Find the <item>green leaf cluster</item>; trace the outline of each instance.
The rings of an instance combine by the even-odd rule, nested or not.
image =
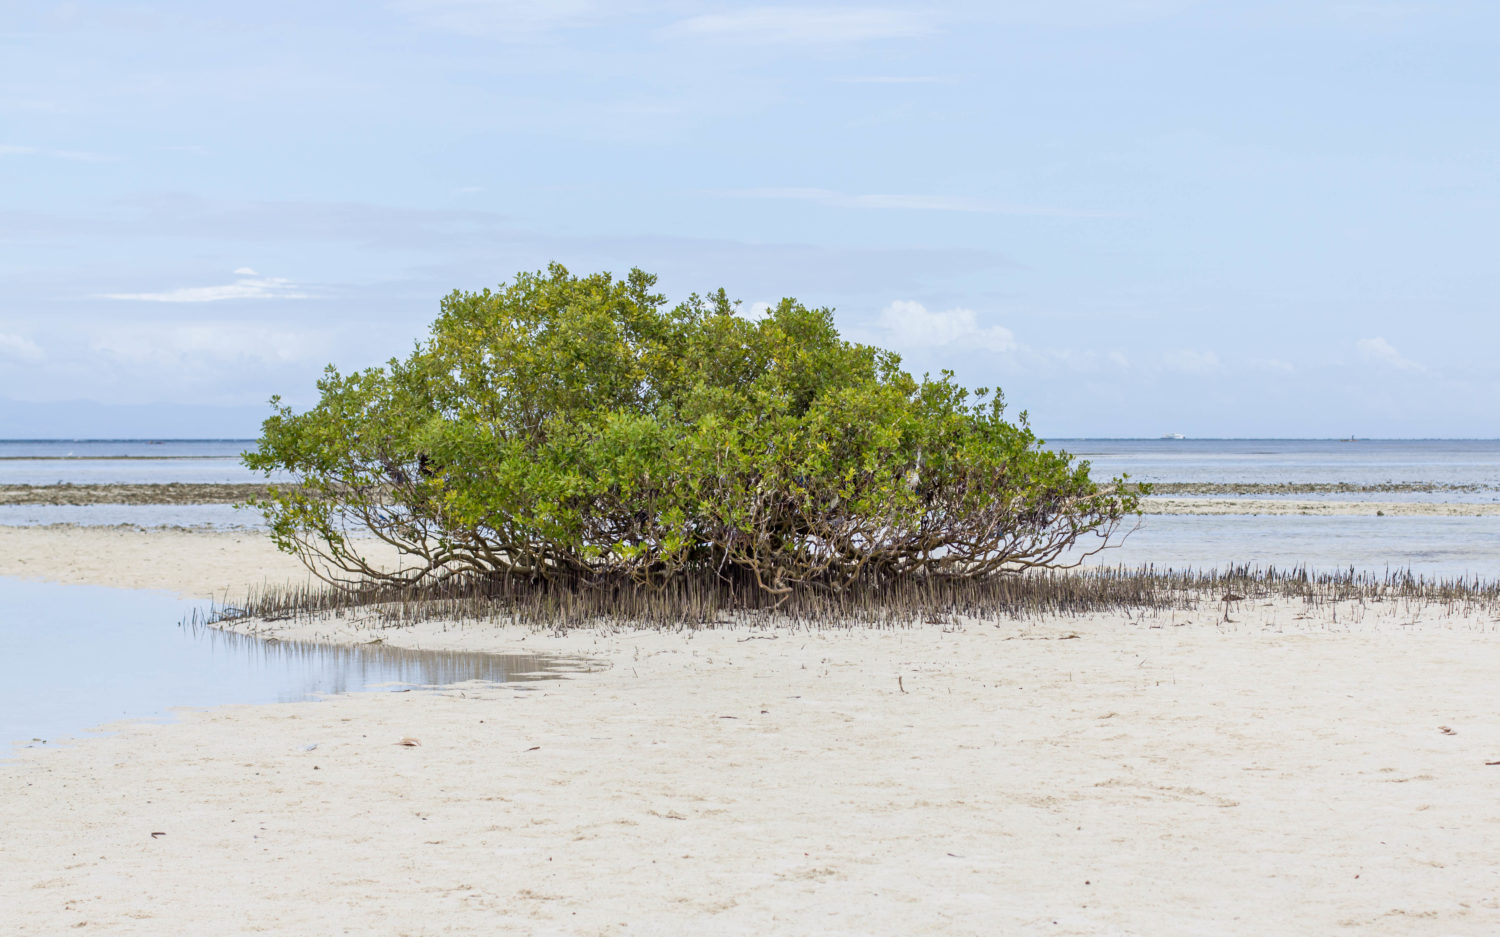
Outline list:
[[[427,582],[464,573],[526,576],[572,582],[619,576],[652,585],[695,572],[736,579],[775,596],[802,584],[833,588],[897,575],[973,577],[1065,562],[1085,534],[1100,546],[1139,505],[1120,479],[1098,485],[1068,454],[1044,449],[1024,420],[1007,421],[1000,392],[966,392],[949,373],[915,380],[890,352],[840,339],[830,312],[785,299],[756,322],[739,315],[723,290],[669,307],[649,274],[577,276],[556,264],[490,291],[451,293],[426,339],[405,359],[348,375],[326,370],[317,405],[302,413],[277,405],[246,465],[296,479],[258,502],[277,542],[333,582]],[[394,547],[403,560],[397,568],[370,562],[372,542]]]

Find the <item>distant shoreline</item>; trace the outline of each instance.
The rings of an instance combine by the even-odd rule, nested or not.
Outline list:
[[[91,455],[77,456],[25,455],[23,456],[0,456],[0,462],[17,461],[171,461],[196,460],[219,460],[235,457],[222,455]]]
[[[0,445],[9,444],[57,444],[70,443],[83,444],[106,443],[167,444],[178,443],[254,443],[258,440],[254,437],[184,437],[178,438],[156,437],[104,437],[96,438],[55,437],[51,438],[0,438]]]
[[[40,485],[18,484],[0,486],[0,505],[186,505],[239,503],[268,493],[270,487],[263,483],[109,483],[101,484],[79,483]]]
[[[1166,444],[1188,442],[1337,442],[1341,443],[1432,442],[1500,442],[1500,437],[1483,436],[1469,437],[1434,437],[1360,436],[1353,438],[1346,436],[1284,437],[1234,436],[1202,436],[1188,435],[1181,438],[1166,438],[1159,436],[1050,436],[1042,434],[1045,441],[1060,443],[1089,442],[1142,442]],[[112,443],[154,444],[257,443],[257,437],[182,437],[178,438],[152,437],[88,438],[54,437],[50,438],[0,438],[0,446],[16,444],[89,444]]]
[[[1325,494],[1479,493],[1490,492],[1500,499],[1500,491],[1490,486],[1435,483],[1384,483],[1371,484],[1323,483],[1156,483],[1152,495],[1141,502],[1146,515],[1175,514],[1250,514],[1399,515],[1445,516],[1462,515],[1500,515],[1500,500],[1476,501],[1308,500],[1305,496]],[[233,504],[268,495],[269,485],[260,482],[248,483],[122,483],[0,484],[0,505],[188,505]]]

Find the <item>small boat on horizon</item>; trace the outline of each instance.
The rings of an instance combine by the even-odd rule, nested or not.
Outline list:
[[[1181,440],[1186,438],[1185,435],[1178,433],[1169,433],[1161,436],[1160,438],[1164,440]]]

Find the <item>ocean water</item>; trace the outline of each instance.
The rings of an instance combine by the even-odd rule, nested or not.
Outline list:
[[[1291,484],[1344,484],[1362,486],[1429,484],[1446,487],[1443,500],[1500,501],[1500,440],[1419,440],[1099,439],[1049,439],[1048,448],[1061,450],[1090,463],[1093,478],[1107,478],[1126,473],[1137,482]],[[1413,492],[1379,492],[1377,500],[1406,500]],[[1354,500],[1352,495],[1341,493],[1329,496],[1341,500]]]
[[[254,483],[264,478],[240,465],[240,454],[255,445],[253,440],[0,440],[0,485],[13,484],[47,485],[51,484],[170,483]]]
[[[240,454],[254,447],[254,439],[223,439],[219,440],[0,440],[0,485],[215,484],[261,483],[266,477],[243,467]],[[163,526],[195,526],[222,529],[263,528],[258,513],[226,504],[176,505],[42,505],[0,504],[0,526],[29,526],[53,524]],[[271,481],[287,481],[290,476],[275,474]]]
[[[1048,445],[1089,462],[1096,480],[1126,474],[1134,481],[1159,483],[1347,486],[1375,490],[1229,495],[1257,500],[1414,502],[1457,505],[1500,502],[1500,440],[1056,439]],[[1369,516],[1235,515],[1146,515],[1121,544],[1087,559],[1088,564],[1208,569],[1235,564],[1369,572],[1409,570],[1424,576],[1500,578],[1500,516]],[[1432,486],[1435,490],[1402,490],[1410,486]]]
[[[1461,578],[1500,579],[1500,517],[1232,515],[1145,515],[1134,530],[1129,523],[1118,543],[1086,559],[1083,565],[1096,565],[1206,570],[1246,564],[1281,569],[1303,566],[1315,571],[1336,572],[1351,570],[1379,575],[1405,570],[1430,578]]]
[[[1399,501],[1455,504],[1500,503],[1500,440],[1052,439],[1048,444],[1089,462],[1095,478],[1127,474],[1135,481],[1175,483],[1342,485],[1371,490],[1235,496],[1267,500]],[[1423,575],[1500,577],[1500,517],[1371,517],[1244,514],[1227,516],[1148,515],[1121,545],[1090,558],[1089,563],[1206,568],[1242,563],[1378,572],[1406,568]],[[254,440],[56,441],[0,441],[0,484],[214,482],[255,482],[263,479],[239,465],[239,454],[254,445]],[[54,523],[256,527],[259,515],[224,505],[125,506],[97,505],[75,507],[0,505],[0,525]]]

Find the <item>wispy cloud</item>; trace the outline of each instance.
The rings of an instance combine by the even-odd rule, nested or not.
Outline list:
[[[971,22],[1004,26],[1023,25],[1059,28],[1097,29],[1166,19],[1203,5],[1203,0],[1006,0],[1006,2],[980,5],[971,11]]]
[[[306,360],[322,360],[330,343],[328,333],[317,330],[304,330],[235,321],[209,321],[190,323],[138,323],[106,329],[92,339],[90,348],[125,364],[141,366],[203,366],[209,364],[248,360],[266,364],[283,364]]]
[[[39,99],[22,100],[10,99],[8,100],[0,101],[0,110],[25,111],[44,113],[59,113],[64,109],[54,101]]]
[[[557,29],[593,24],[605,18],[606,7],[592,0],[395,0],[390,7],[429,27],[470,35],[501,39],[530,39]]]
[[[33,156],[79,162],[107,162],[114,161],[115,157],[90,152],[49,148],[26,145],[0,144],[0,157],[13,156]]]
[[[107,211],[68,213],[0,209],[0,250],[9,242],[136,243],[148,238],[170,241],[159,249],[179,253],[203,242],[272,245],[266,253],[277,253],[287,245],[316,253],[325,244],[347,244],[379,262],[378,288],[370,298],[387,306],[398,292],[419,302],[453,289],[493,285],[495,277],[559,260],[575,270],[645,267],[660,276],[669,293],[709,290],[724,285],[747,297],[785,296],[859,298],[876,308],[893,296],[910,295],[941,280],[1015,268],[1016,262],[997,250],[975,247],[852,247],[797,241],[767,242],[657,234],[557,234],[514,225],[506,216],[487,211],[410,209],[364,203],[310,202],[245,203],[177,196],[117,203]],[[37,299],[79,295],[162,293],[162,283],[121,283],[114,273],[82,283],[75,272],[33,276],[27,295]],[[298,290],[320,296],[354,287],[334,279]],[[16,279],[5,282],[13,303],[19,297]],[[166,284],[201,283],[175,277]]]
[[[947,76],[906,76],[892,75],[888,76],[874,75],[867,76],[853,76],[837,77],[832,79],[835,83],[848,84],[894,85],[913,84],[951,84],[957,79]]]
[[[887,39],[920,38],[937,32],[932,17],[915,11],[872,7],[767,7],[698,15],[676,21],[661,32],[664,37],[714,38],[747,43],[780,44],[848,43]]]
[[[1115,213],[1043,206],[1021,205],[974,197],[925,194],[854,194],[813,187],[757,187],[753,188],[718,190],[718,195],[735,198],[802,201],[837,208],[979,213],[1021,216],[1098,218],[1119,217]]]
[[[309,296],[286,278],[266,277],[247,267],[240,267],[233,272],[240,278],[230,284],[196,287],[182,287],[160,292],[103,294],[103,298],[117,300],[180,303],[204,303],[238,299],[303,299]]]
[[[993,352],[1008,352],[1018,349],[1014,334],[1003,326],[982,326],[975,310],[958,307],[943,311],[928,310],[922,303],[898,300],[891,303],[882,311],[876,322],[884,340],[897,350],[941,347],[960,343],[968,348],[978,348]]]
[[[1223,364],[1215,351],[1183,348],[1165,352],[1161,357],[1161,363],[1166,370],[1193,375],[1206,375],[1218,373],[1223,370]]]
[[[753,322],[757,322],[765,318],[773,307],[771,303],[763,301],[751,302],[748,306],[741,306],[736,309],[736,313],[743,318]]]
[[[1422,365],[1405,357],[1383,337],[1359,339],[1356,343],[1356,351],[1361,360],[1368,364],[1395,370],[1417,372],[1425,370]]]
[[[158,237],[284,243],[336,242],[358,244],[371,249],[453,249],[482,242],[522,241],[529,235],[510,226],[504,216],[488,211],[395,207],[370,203],[315,201],[243,202],[205,199],[193,196],[172,194],[143,198],[128,198],[117,201],[107,210],[76,214],[0,208],[0,241],[58,238],[128,238]]]
[[[1028,349],[1028,364],[1033,371],[1055,374],[1062,370],[1080,374],[1097,374],[1105,372],[1120,372],[1128,370],[1132,367],[1129,357],[1118,349],[1106,351],[1071,348]]]
[[[42,349],[34,342],[20,335],[0,332],[0,358],[9,358],[27,360],[38,360],[44,357]]]

